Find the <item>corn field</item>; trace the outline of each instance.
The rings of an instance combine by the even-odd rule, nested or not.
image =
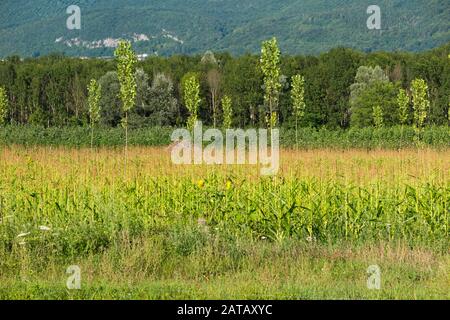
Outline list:
[[[276,241],[291,238],[306,242],[367,242],[402,240],[412,243],[448,243],[450,190],[448,151],[326,151],[282,151],[281,173],[276,177],[259,177],[257,168],[248,166],[233,167],[177,166],[171,164],[168,149],[136,148],[130,150],[130,165],[125,179],[123,152],[105,149],[97,151],[41,148],[29,149],[15,147],[1,150],[0,177],[1,216],[0,231],[1,245],[5,251],[16,246],[49,247],[57,254],[83,254],[107,248],[119,235],[125,233],[132,237],[148,235],[180,222],[193,225],[202,220],[210,231],[225,229],[245,234],[255,239],[265,239]]]

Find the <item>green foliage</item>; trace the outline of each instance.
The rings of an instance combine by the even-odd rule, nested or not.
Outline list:
[[[155,53],[166,56],[182,54],[203,54],[206,50],[227,51],[237,54],[251,53],[258,54],[261,39],[267,39],[276,34],[285,53],[319,54],[337,46],[352,47],[367,52],[404,50],[417,51],[426,50],[445,43],[449,41],[448,18],[448,3],[442,0],[420,1],[386,1],[381,4],[389,27],[383,29],[382,40],[379,32],[369,32],[365,26],[367,5],[362,5],[360,0],[337,1],[323,0],[309,1],[287,0],[248,0],[206,1],[164,0],[145,1],[141,0],[77,1],[82,9],[82,20],[90,23],[82,23],[82,30],[65,30],[67,1],[34,0],[30,1],[0,1],[0,18],[0,56],[19,54],[27,57],[45,55],[54,52],[64,52],[69,55],[86,56],[112,56],[114,49],[105,47],[92,49],[79,45],[70,47],[63,42],[77,37],[82,41],[96,41],[108,38],[131,38],[132,33],[144,33],[153,39],[135,43],[139,53]],[[183,40],[182,44],[169,37],[163,29],[170,30],[169,34]],[[409,21],[416,21],[421,28],[411,27]],[[118,26],[117,21],[127,21]],[[63,41],[55,42],[61,36]]]
[[[415,132],[413,127],[385,127],[379,130],[372,127],[362,128],[352,128],[348,130],[338,129],[332,129],[298,128],[298,144],[295,130],[287,128],[281,128],[280,135],[280,144],[287,148],[296,146],[307,149],[324,148],[335,148],[339,149],[358,148],[366,149],[381,148],[394,149],[415,147]],[[53,127],[47,128],[40,126],[13,126],[9,125],[0,129],[0,145],[51,146],[78,147],[90,147],[89,131],[89,127]],[[170,138],[173,128],[169,127],[156,127],[129,129],[129,144],[135,146],[158,146],[169,145],[171,142]],[[433,148],[447,148],[450,143],[450,129],[448,125],[436,127],[425,127],[423,133],[423,141],[426,146]],[[124,143],[124,132],[119,128],[98,127],[94,140],[94,147],[122,147]]]
[[[375,149],[380,148],[389,149],[416,148],[415,131],[413,127],[400,127],[402,126],[389,127],[385,126],[380,129],[372,127],[361,128],[353,127],[347,130],[337,129],[331,129],[298,128],[298,140],[294,130],[288,129],[281,130],[280,135],[280,144],[285,147],[291,147],[296,146],[300,148],[307,149],[323,148],[340,149],[358,148],[365,149]],[[426,127],[423,132],[423,144],[427,147],[442,149],[446,149],[450,143],[450,129],[447,125],[437,127]]]
[[[122,109],[125,114],[125,118],[122,119],[122,125],[125,129],[125,159],[127,159],[128,153],[128,112],[135,106],[135,102],[137,91],[137,87],[135,75],[135,71],[137,60],[136,56],[131,47],[131,43],[127,41],[121,41],[114,53],[117,61],[117,74],[120,86],[120,96],[122,103]],[[125,160],[125,171],[127,167],[127,163]]]
[[[323,156],[314,163],[324,170],[333,169],[349,173],[348,180],[334,176],[336,171],[330,170],[328,180],[314,176],[316,167],[304,169],[313,176],[286,172],[280,179],[251,177],[244,170],[232,175],[233,185],[227,188],[230,177],[223,171],[201,172],[204,182],[200,188],[190,172],[169,171],[170,174],[141,171],[150,164],[146,161],[162,161],[159,150],[150,151],[153,159],[142,162],[142,154],[133,160],[133,176],[129,181],[116,169],[120,152],[109,150],[97,155],[74,151],[61,150],[53,156],[41,150],[16,149],[8,152],[7,162],[1,162],[2,200],[2,223],[0,227],[0,252],[4,254],[23,248],[20,242],[25,242],[27,250],[42,250],[54,257],[87,257],[124,242],[164,234],[167,252],[188,256],[208,243],[216,241],[213,237],[217,230],[229,230],[230,235],[245,234],[256,241],[264,236],[271,241],[281,242],[288,238],[305,243],[341,244],[345,240],[352,244],[404,241],[409,244],[443,244],[443,250],[448,251],[448,201],[445,177],[410,177],[407,172],[400,172],[401,176],[389,174],[386,180],[382,172],[372,179],[369,172],[375,168],[386,170],[400,166],[394,154],[389,157],[375,154],[362,156],[359,152],[335,159]],[[203,217],[209,230],[185,233],[191,228],[170,229],[167,235],[167,227],[196,221]],[[431,163],[434,168],[442,168],[443,155]],[[58,164],[65,160],[67,167],[44,167],[43,163]],[[349,165],[348,161],[356,166],[360,163],[362,168],[355,172]],[[153,163],[157,172],[166,163]],[[360,182],[357,172],[368,171]],[[25,160],[16,165],[9,164],[18,158]],[[410,151],[408,161],[414,161],[415,153]],[[36,179],[24,179],[24,171]],[[86,168],[80,172],[79,164],[85,164]],[[0,266],[4,266],[4,255],[0,260]],[[41,230],[43,224],[51,230]],[[409,168],[414,167],[414,163],[409,163]],[[199,232],[210,233],[210,237]],[[72,159],[73,154],[81,156]],[[422,159],[421,165],[427,167]]]
[[[402,126],[403,125],[407,124],[409,116],[409,109],[410,99],[408,95],[404,89],[400,89],[397,98],[399,117],[399,122]]]
[[[121,110],[120,91],[120,86],[116,71],[109,71],[100,77],[98,82],[101,89],[101,97],[99,102],[101,113],[101,120],[102,124],[113,127],[117,126],[120,123],[122,114]]]
[[[266,112],[271,119],[267,124],[271,128],[276,126],[277,113],[279,98],[281,87],[280,78],[281,74],[280,65],[280,51],[275,37],[270,40],[264,41],[262,45],[260,64],[262,72],[264,76],[264,103],[267,109]]]
[[[376,128],[379,129],[383,127],[384,121],[384,116],[382,107],[378,105],[374,107],[373,108],[373,121]]]
[[[390,81],[383,71],[379,66],[373,67],[375,68],[364,66],[360,66],[355,77],[355,83],[351,85],[350,89],[351,91],[350,96],[350,100],[354,105],[355,100],[369,88],[374,84],[379,83],[386,83]]]
[[[213,121],[213,126],[216,127],[217,120],[218,106],[218,99],[221,83],[221,74],[217,67],[217,62],[214,57],[210,58],[205,60],[205,56],[202,57],[202,63],[208,63],[211,67],[206,73],[206,81],[208,85],[211,102],[212,115]]]
[[[450,90],[448,52],[450,45],[427,52],[414,54],[400,52],[392,53],[373,53],[365,54],[349,49],[338,48],[317,56],[284,56],[280,57],[281,84],[277,117],[279,125],[294,128],[295,120],[292,110],[291,90],[287,80],[300,73],[305,79],[304,92],[305,112],[300,124],[305,127],[349,128],[352,118],[359,117],[352,126],[373,126],[372,111],[374,106],[379,105],[383,108],[386,126],[399,124],[398,88],[407,88],[414,78],[427,79],[430,107],[425,125],[448,125],[449,95]],[[97,79],[102,88],[100,103],[101,111],[101,124],[114,127],[120,124],[123,115],[119,83],[114,60],[68,58],[58,55],[20,61],[17,56],[0,61],[0,85],[7,90],[9,102],[8,122],[15,124],[29,124],[47,126],[85,126],[90,122],[86,89],[91,79]],[[183,75],[195,71],[200,81],[199,96],[203,99],[198,109],[198,116],[207,125],[214,126],[213,104],[206,81],[208,69],[198,56],[174,56],[169,58],[152,57],[136,65],[136,96],[134,106],[129,113],[129,125],[134,128],[161,125],[179,126],[185,124],[189,114],[183,105]],[[240,127],[263,127],[268,115],[264,107],[263,76],[258,56],[249,54],[241,57],[233,57],[228,54],[214,53],[221,76],[220,91],[228,94],[233,99],[233,124]],[[359,98],[365,110],[358,110],[351,98],[351,87],[361,65],[374,66],[378,65],[395,83],[361,91],[364,98]],[[152,85],[160,72],[164,74],[170,81],[156,87]],[[165,87],[173,87],[170,95]],[[412,123],[412,112],[407,124]],[[374,103],[367,104],[373,99]]]
[[[428,99],[428,86],[426,82],[422,79],[416,79],[412,81],[411,86],[412,97],[414,113],[414,126],[416,130],[420,133],[422,130],[430,107],[430,103]]]
[[[155,76],[148,94],[148,110],[146,110],[142,116],[149,117],[151,125],[162,126],[167,126],[180,123],[179,114],[178,102],[174,95],[174,85],[172,79],[163,73],[157,73]]]
[[[447,113],[447,118],[450,126],[450,101],[449,103]]]
[[[198,78],[196,74],[191,73],[186,75],[183,79],[183,96],[185,105],[189,112],[189,117],[187,121],[187,129],[193,130],[198,119],[198,111],[201,100],[200,95],[200,86]]]
[[[100,120],[100,112],[101,110],[99,105],[99,101],[101,97],[101,87],[97,82],[95,79],[92,79],[89,86],[88,87],[88,96],[89,114],[91,130],[91,148],[93,148],[94,133],[94,127],[96,123]]]
[[[397,97],[398,87],[390,82],[378,82],[373,84],[360,94],[353,102],[354,109],[352,108],[351,122],[352,126],[359,127],[367,127],[376,125],[374,121],[373,110],[379,107],[383,110],[384,118],[384,125],[391,126],[398,124]]]
[[[95,127],[94,126],[100,119],[100,113],[101,111],[100,107],[99,102],[101,98],[101,85],[99,85],[95,79],[92,79],[88,88],[88,99],[89,111],[90,121],[91,127]]]
[[[373,115],[376,109],[378,117],[380,115],[379,111],[383,112],[385,116],[384,123],[390,126],[398,124],[397,99],[398,85],[391,83],[381,68],[377,66],[374,68],[362,66],[358,70],[355,79],[355,83],[350,88],[351,92],[350,96],[351,114],[351,125],[358,127],[377,126],[374,120],[379,120],[380,118],[375,119]]]
[[[305,100],[304,102],[305,91],[304,87],[305,81],[304,77],[300,75],[295,75],[292,79],[292,86],[291,95],[293,110],[293,115],[294,115],[296,119],[300,120],[304,116],[306,107]]]
[[[129,111],[134,107],[136,95],[136,88],[137,88],[135,76],[134,76],[137,59],[134,53],[131,48],[131,42],[121,41],[118,46],[115,52],[115,56],[117,60],[117,74],[120,85],[120,96],[122,103],[122,109],[125,113]]]
[[[293,109],[293,115],[295,118],[295,127],[297,133],[298,127],[298,121],[304,118],[306,105],[304,100],[305,98],[305,91],[304,87],[305,81],[304,77],[301,75],[296,75],[292,77],[292,82],[291,97]]]
[[[266,117],[266,123],[269,128],[275,128],[277,125],[277,118],[278,116],[276,112],[272,112],[271,114],[267,114]]]
[[[51,127],[47,128],[39,125],[29,125],[25,126],[9,125],[0,129],[0,145],[13,145],[36,146],[40,145],[45,146],[58,146],[80,148],[91,147],[91,132],[89,127]],[[128,144],[134,146],[163,146],[171,144],[170,138],[173,128],[169,127],[161,127],[156,126],[144,128],[130,128],[128,135]],[[96,129],[96,133],[93,139],[93,147],[123,147],[125,142],[125,133],[123,129],[119,127],[112,128],[110,127],[101,126]]]
[[[5,124],[7,115],[8,115],[9,103],[5,88],[1,87],[0,88],[0,125],[1,125]]]
[[[263,93],[261,89],[263,82],[263,77],[261,69],[259,65],[259,57],[248,55],[237,58],[229,59],[223,68],[223,91],[230,95],[233,99],[234,119],[234,123],[240,127],[260,125],[264,125],[265,113],[264,109],[259,107],[263,104]]]
[[[230,97],[225,95],[222,99],[221,104],[222,104],[223,114],[223,127],[224,129],[228,129],[232,127],[232,122],[233,112],[232,105],[232,101]]]

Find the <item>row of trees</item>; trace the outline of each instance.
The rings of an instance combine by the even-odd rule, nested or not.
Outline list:
[[[424,53],[417,54],[403,53],[379,53],[365,54],[349,49],[338,48],[317,57],[282,56],[275,39],[263,43],[261,56],[247,55],[235,58],[227,54],[215,54],[208,52],[201,56],[176,56],[168,58],[153,57],[141,62],[134,61],[132,71],[134,76],[127,75],[134,83],[132,92],[122,92],[124,82],[118,67],[119,55],[115,61],[96,59],[82,60],[55,55],[36,59],[21,60],[15,56],[0,62],[0,84],[7,109],[0,111],[3,122],[23,124],[29,123],[53,126],[92,124],[90,92],[96,92],[99,107],[96,118],[102,125],[113,126],[123,125],[136,127],[160,125],[179,126],[194,122],[198,118],[212,126],[276,126],[295,127],[304,126],[337,128],[376,126],[407,125],[415,123],[414,79],[423,80],[425,105],[423,124],[448,124],[450,81],[449,45]],[[133,98],[124,110],[123,95]],[[91,79],[98,79],[92,88]]]

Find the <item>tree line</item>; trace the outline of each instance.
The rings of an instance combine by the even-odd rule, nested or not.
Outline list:
[[[44,57],[23,60],[15,56],[0,61],[0,116],[2,123],[19,124],[36,124],[50,127],[93,125],[93,119],[108,127],[123,125],[127,127],[174,126],[191,126],[198,118],[208,125],[231,127],[268,126],[328,128],[371,127],[402,125],[447,125],[449,120],[450,66],[449,54],[450,44],[424,53],[389,52],[363,53],[347,48],[337,48],[317,56],[283,56],[274,38],[263,43],[260,55],[244,55],[236,58],[229,54],[207,52],[203,55],[193,56],[151,57],[143,61],[135,61],[125,73],[118,70],[120,55],[114,60],[70,58],[55,54]],[[125,81],[131,81],[129,89],[124,91]],[[127,79],[120,79],[127,72],[133,75]],[[91,109],[98,101],[98,110]]]

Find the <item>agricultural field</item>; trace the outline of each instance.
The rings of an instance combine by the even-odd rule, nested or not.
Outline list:
[[[58,54],[28,59],[9,57],[0,62],[0,300],[27,299],[275,300],[280,299],[450,299],[450,178],[450,80],[450,43],[423,53],[366,53],[341,47],[316,56],[283,56],[276,37],[262,41],[260,56],[249,54],[237,57],[207,50],[203,55],[141,58],[133,41],[117,40],[113,59],[70,58]]]
[[[450,149],[415,148],[398,150],[376,149],[323,149],[305,150],[284,148],[280,152],[280,170],[277,176],[261,177],[257,166],[179,166],[172,164],[169,147],[129,147],[126,166],[123,148],[76,148],[41,146],[27,147],[12,145],[0,148],[0,299],[450,299],[449,211],[450,199]],[[81,273],[81,290],[68,290],[66,268],[79,265]],[[368,290],[368,267],[376,265],[381,270],[380,290]]]

